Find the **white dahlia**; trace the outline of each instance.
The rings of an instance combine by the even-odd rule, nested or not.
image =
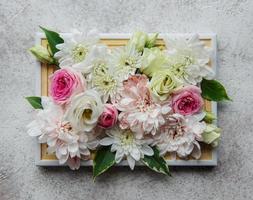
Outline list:
[[[179,114],[174,114],[166,118],[166,124],[161,127],[160,134],[155,137],[154,145],[157,145],[161,155],[163,155],[169,152],[173,158],[176,158],[176,155],[183,158],[187,157],[188,155],[192,155],[194,158],[199,159],[201,155],[200,146],[198,141],[202,141],[202,134],[205,130],[206,126],[205,122],[200,122],[203,118],[203,114],[193,116],[189,116],[185,117]]]
[[[99,39],[99,35],[94,30],[90,31],[86,34],[80,32],[76,30],[73,30],[73,32],[70,36],[60,35],[64,38],[64,43],[56,45],[56,46],[59,50],[54,56],[59,61],[59,65],[61,68],[68,67],[72,67],[86,74],[90,73],[93,67],[93,62],[94,62],[104,56],[107,49],[105,46],[98,44]]]
[[[116,48],[112,50],[109,62],[109,66],[112,67],[117,75],[118,76],[124,80],[128,78],[129,75],[134,75],[137,69],[138,69],[141,67],[142,61],[141,52],[138,52],[133,45],[131,46],[127,46]]]
[[[165,36],[164,40],[167,48],[169,67],[172,72],[179,78],[185,81],[186,84],[191,84],[195,85],[203,80],[202,78],[208,79],[212,79],[214,77],[214,73],[212,69],[207,65],[210,60],[210,49],[204,45],[199,39],[198,35],[194,35],[188,39],[184,37],[178,37],[173,39]]]
[[[99,62],[101,63],[96,63],[94,66],[93,71],[91,75],[91,79],[92,87],[96,89],[101,95],[103,100],[103,102],[107,102],[109,99],[113,99],[115,96],[120,87],[122,87],[122,82],[112,68],[109,68],[107,64],[103,62]]]
[[[112,152],[116,152],[115,157],[115,159],[116,163],[120,163],[124,157],[127,159],[129,165],[132,170],[134,169],[135,163],[136,161],[140,161],[140,159],[144,158],[144,155],[151,156],[154,154],[153,149],[148,145],[151,143],[150,139],[137,139],[135,133],[128,129],[127,130],[123,130],[118,127],[113,127],[115,128],[109,129],[105,133],[109,136],[100,140],[100,144],[104,146],[108,146],[112,144],[111,149]]]

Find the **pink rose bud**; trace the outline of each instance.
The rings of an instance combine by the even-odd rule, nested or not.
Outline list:
[[[56,104],[62,105],[67,104],[69,103],[72,96],[82,92],[85,90],[86,84],[85,80],[82,75],[82,74],[70,68],[64,68],[56,71],[54,73],[50,78],[51,82],[50,91],[49,90],[50,95]]]
[[[116,108],[111,104],[105,104],[103,113],[101,115],[99,118],[98,122],[98,126],[105,129],[113,127],[116,124],[118,116],[118,112]]]
[[[201,89],[195,86],[186,86],[181,89],[180,89],[173,93],[172,98],[172,107],[174,112],[183,115],[192,115],[196,113],[200,112],[203,106],[203,100],[201,96]]]

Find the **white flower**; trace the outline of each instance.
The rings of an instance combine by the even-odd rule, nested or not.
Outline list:
[[[54,130],[56,127],[57,129],[57,124],[60,122],[63,115],[63,111],[62,111],[61,107],[55,104],[47,97],[41,97],[41,102],[43,109],[39,110],[36,110],[37,112],[35,119],[31,123],[27,125],[28,133],[30,136],[34,137],[38,137],[39,143],[43,143],[47,142],[47,134]]]
[[[122,79],[124,80],[128,78],[129,75],[134,75],[137,69],[141,67],[142,60],[141,57],[141,52],[138,52],[133,45],[131,46],[129,46],[121,47],[113,49],[111,55],[109,63],[110,67],[113,67],[113,69],[118,76]]]
[[[99,94],[94,90],[87,90],[83,93],[81,93],[73,97],[73,98],[67,111],[66,110],[65,119],[71,122],[71,124],[81,130],[87,131],[91,131],[96,125],[99,117],[103,111],[103,105]]]
[[[80,159],[89,159],[91,154],[90,153],[90,149],[93,150],[96,148],[99,143],[95,136],[95,132],[89,132],[79,131],[75,129],[75,128],[71,126],[70,122],[64,121],[60,123],[59,123],[57,128],[52,132],[48,134],[47,145],[48,143],[48,152],[51,153],[55,153],[56,156],[59,161],[60,164],[63,164],[67,162],[71,169],[78,169],[80,166]],[[75,162],[72,161],[74,160]]]
[[[90,149],[94,149],[98,145],[98,141],[94,132],[89,132],[89,133],[76,129],[71,125],[69,121],[63,121],[63,112],[60,106],[56,105],[47,97],[42,97],[42,103],[43,109],[38,111],[36,119],[27,126],[29,135],[38,137],[38,141],[41,143],[46,143],[48,146],[48,152],[53,154],[54,152],[61,165],[67,163],[71,169],[78,169],[80,166],[80,159],[90,159]]]
[[[115,127],[106,131],[106,134],[110,137],[106,137],[102,139],[101,138],[100,144],[104,146],[108,146],[112,144],[111,149],[112,152],[116,152],[115,157],[115,161],[116,163],[120,163],[125,156],[127,160],[129,165],[132,170],[134,169],[135,163],[136,161],[140,161],[140,159],[144,158],[144,155],[151,156],[154,154],[153,150],[149,145],[151,141],[148,139],[137,139],[135,135],[131,130],[127,129],[128,130],[123,130],[118,127]]]
[[[104,103],[111,99],[115,98],[116,92],[117,94],[118,89],[122,87],[122,80],[120,80],[118,76],[115,73],[113,69],[108,67],[106,63],[96,63],[96,64],[93,69],[93,71],[91,75],[91,79],[92,87],[96,89],[101,95]]]
[[[201,82],[202,78],[208,79],[212,79],[214,77],[214,73],[212,69],[207,65],[210,60],[210,50],[206,47],[203,44],[199,39],[198,35],[195,35],[187,39],[183,37],[178,37],[173,39],[166,37],[164,39],[166,44],[168,56],[169,63],[171,71],[177,76],[183,80],[188,84],[196,85],[197,83]]]
[[[98,44],[99,39],[99,35],[93,30],[87,33],[86,35],[76,30],[73,30],[73,32],[70,36],[60,35],[64,38],[64,43],[56,45],[56,46],[59,50],[54,56],[56,57],[55,58],[59,59],[59,65],[61,68],[68,67],[72,67],[86,74],[86,73],[90,73],[92,69],[92,63],[99,58],[103,57],[106,47]]]
[[[200,146],[198,142],[202,140],[202,134],[205,130],[206,126],[205,122],[200,122],[204,115],[202,114],[191,116],[185,117],[179,114],[173,114],[167,118],[166,125],[162,126],[160,135],[155,138],[154,145],[157,145],[161,155],[165,155],[168,152],[170,152],[173,158],[176,158],[176,155],[183,158],[187,157],[188,155],[192,155],[194,158],[199,159],[201,155]]]

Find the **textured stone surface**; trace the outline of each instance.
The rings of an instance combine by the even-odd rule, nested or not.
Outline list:
[[[6,0],[0,0],[0,95],[0,123],[0,200],[13,200],[80,199],[127,199],[193,199],[197,200],[208,199],[231,199],[252,199],[253,189],[253,138],[252,131],[253,97],[252,93],[253,85],[253,1],[248,0],[211,0],[147,1],[125,0],[127,1],[111,0],[98,1],[70,0],[45,0],[41,1],[29,0],[18,0],[14,1]],[[44,26],[67,32],[72,28],[77,27],[84,31],[96,27],[102,32],[114,33],[119,32],[132,32],[137,29],[152,32],[215,32],[218,36],[218,79],[222,81],[233,99],[233,103],[219,104],[219,124],[223,129],[222,141],[219,150],[219,162],[216,168],[197,168],[181,167],[172,169],[173,177],[165,177],[152,173],[146,169],[140,168],[131,173],[127,168],[115,168],[93,183],[91,168],[83,168],[73,172],[66,168],[43,168],[34,166],[34,151],[31,138],[26,134],[25,126],[32,118],[32,110],[23,97],[35,94],[34,88],[35,59],[27,53],[27,49],[34,44],[34,33],[39,30],[38,25]]]

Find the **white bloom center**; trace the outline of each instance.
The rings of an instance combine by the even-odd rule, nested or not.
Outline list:
[[[79,44],[75,46],[72,50],[72,58],[73,58],[75,62],[80,62],[84,60],[86,55],[88,52],[88,48],[81,44]]]
[[[184,76],[186,72],[185,70],[187,67],[188,66],[192,64],[194,64],[194,60],[193,57],[188,56],[184,56],[184,57],[180,59],[181,60],[173,65],[172,66],[172,71],[176,76],[180,77]]]
[[[173,117],[169,117],[168,122],[169,125],[167,127],[169,136],[173,139],[173,140],[178,138],[183,137],[186,131],[186,125],[185,125],[183,120],[179,118],[179,119]]]
[[[130,68],[135,68],[137,63],[137,62],[136,58],[132,57],[129,57],[125,59],[125,63],[123,63],[127,66],[132,67]]]
[[[60,124],[59,131],[63,133],[70,133],[72,131],[72,127],[70,123],[68,122],[63,122],[61,123]]]
[[[129,130],[125,131],[120,137],[121,145],[123,148],[127,148],[131,147],[134,143],[134,138],[133,133]]]
[[[98,76],[100,75],[94,77],[94,86],[96,87],[104,93],[107,93],[111,91],[114,91],[117,85],[117,82],[111,75],[105,74],[101,76]]]

